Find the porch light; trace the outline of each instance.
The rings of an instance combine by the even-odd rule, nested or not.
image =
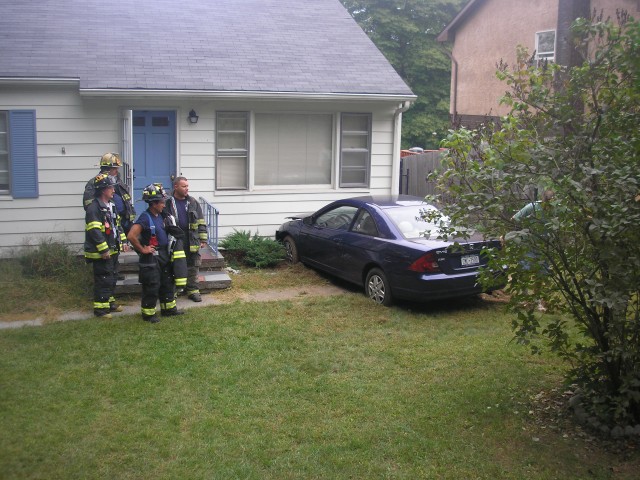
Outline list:
[[[195,124],[197,123],[199,118],[194,109],[191,109],[191,111],[189,113],[188,119],[190,124]]]

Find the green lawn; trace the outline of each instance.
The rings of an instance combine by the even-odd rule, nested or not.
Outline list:
[[[637,478],[638,459],[609,454],[589,442],[540,425],[530,413],[533,395],[561,384],[561,367],[556,359],[531,356],[526,349],[511,342],[510,319],[501,306],[474,300],[385,308],[375,306],[362,295],[353,292],[343,296],[262,303],[241,303],[191,310],[182,317],[151,325],[135,317],[55,323],[44,326],[0,331],[0,478],[271,479],[532,479]]]

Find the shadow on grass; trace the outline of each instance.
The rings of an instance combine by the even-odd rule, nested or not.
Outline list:
[[[389,308],[398,308],[416,313],[433,314],[445,314],[453,312],[470,311],[476,311],[480,309],[487,310],[497,308],[495,304],[485,301],[478,295],[471,296],[451,298],[421,302],[405,300],[394,300],[393,305]],[[347,281],[311,267],[307,266],[325,281],[336,287],[351,293],[365,296],[364,288]]]

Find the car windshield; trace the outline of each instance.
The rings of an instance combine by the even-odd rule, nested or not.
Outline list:
[[[440,235],[440,224],[448,225],[448,218],[440,214],[440,218],[438,218],[439,212],[437,208],[428,204],[422,204],[420,205],[411,205],[399,206],[385,209],[385,212],[400,231],[406,239],[426,238],[435,239]],[[430,216],[435,214],[435,219],[424,218],[425,214]]]

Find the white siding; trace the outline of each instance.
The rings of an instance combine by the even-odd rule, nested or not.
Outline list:
[[[86,181],[98,172],[98,160],[104,152],[120,150],[120,111],[124,109],[162,109],[177,111],[177,143],[178,173],[189,178],[191,194],[196,197],[203,196],[220,211],[220,238],[236,230],[247,230],[271,237],[288,215],[316,210],[330,201],[351,196],[374,194],[387,194],[391,192],[394,114],[397,103],[345,102],[246,101],[178,98],[174,99],[132,99],[82,98],[73,87],[16,87],[0,86],[0,109],[36,109],[37,125],[39,180],[39,198],[14,200],[9,196],[0,196],[0,256],[10,255],[19,246],[37,244],[40,239],[51,237],[68,242],[80,252],[84,238],[84,211],[81,206],[81,197]],[[302,187],[298,188],[266,189],[255,188],[250,191],[214,191],[215,177],[215,113],[219,110],[262,112],[279,112],[332,113],[337,119],[339,112],[371,112],[373,116],[371,171],[370,188],[339,189],[334,186],[318,188]],[[193,107],[200,118],[196,125],[188,123],[186,116]],[[338,155],[334,144],[334,159]]]

